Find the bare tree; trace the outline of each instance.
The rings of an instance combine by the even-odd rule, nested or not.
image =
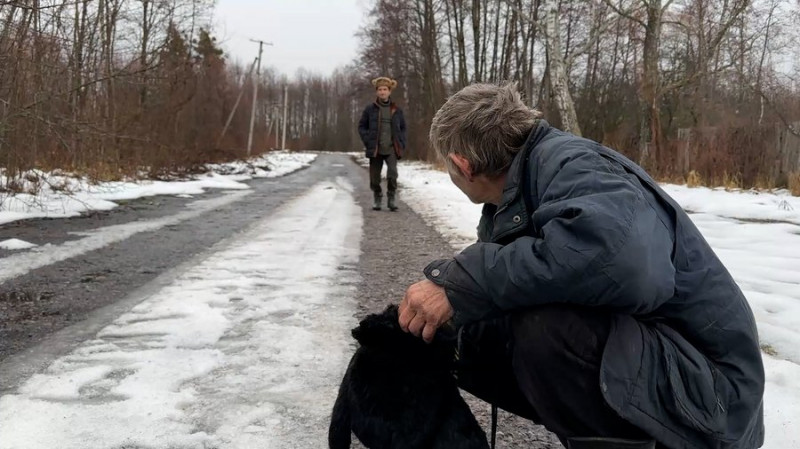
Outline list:
[[[255,148],[265,149],[279,144],[284,89],[288,90],[286,146],[297,149],[314,148],[359,149],[355,125],[365,104],[374,100],[369,78],[385,74],[399,80],[392,97],[406,110],[410,158],[429,158],[427,136],[431,118],[448,94],[471,82],[516,81],[532,105],[542,108],[557,126],[608,144],[645,164],[657,176],[675,178],[695,169],[713,183],[736,177],[743,184],[769,178],[779,185],[787,172],[800,171],[786,137],[797,132],[800,115],[800,72],[791,65],[798,56],[800,7],[795,0],[688,0],[679,4],[669,0],[597,0],[578,2],[531,0],[370,0],[357,60],[329,76],[300,71],[292,79],[269,67],[259,80],[257,102],[241,94],[247,68],[229,63],[208,27],[211,0],[29,0],[0,3],[0,165],[12,176],[34,166],[65,167],[107,179],[147,167],[154,175],[191,169],[200,162],[242,156],[250,108],[259,112],[254,131]]]
[[[549,81],[555,107],[559,115],[563,129],[577,135],[581,135],[574,103],[569,88],[569,81],[561,45],[561,34],[559,28],[559,2],[555,0],[544,0],[545,14],[545,30],[547,46]]]

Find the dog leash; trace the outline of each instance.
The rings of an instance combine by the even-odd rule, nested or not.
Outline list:
[[[497,429],[498,409],[497,405],[491,404],[491,449],[495,449]]]
[[[457,381],[458,378],[458,365],[460,361],[460,358],[462,346],[462,334],[464,329],[464,325],[458,328],[457,334],[457,338],[454,356],[454,362],[452,374]]]
[[[491,449],[495,449],[496,445],[497,426],[498,416],[498,408],[496,404],[491,404]],[[457,341],[455,350],[454,359],[457,363],[460,359],[462,344],[462,333],[464,329],[464,325],[458,329],[457,336]],[[453,372],[454,377],[458,379],[457,368]]]

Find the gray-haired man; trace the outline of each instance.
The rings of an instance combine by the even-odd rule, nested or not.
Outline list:
[[[423,271],[428,279],[409,287],[400,306],[400,326],[429,341],[442,324],[449,321],[462,331],[460,386],[480,397],[510,411],[545,425],[570,449],[589,448],[672,448],[758,448],[764,440],[763,413],[764,372],[754,317],[743,294],[685,212],[638,165],[598,143],[556,130],[539,118],[539,113],[525,106],[514,86],[472,85],[455,94],[436,114],[430,132],[431,144],[446,163],[452,180],[473,202],[485,204],[478,230],[479,241],[453,258],[434,261]]]

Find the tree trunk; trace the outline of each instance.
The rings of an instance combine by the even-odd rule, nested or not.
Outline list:
[[[458,69],[459,73],[458,78],[458,88],[464,87],[468,84],[469,76],[468,72],[464,29],[465,29],[463,0],[454,0],[453,3],[456,16],[456,32],[458,56]]]
[[[451,68],[452,85],[457,85],[457,78],[456,59],[454,41],[455,39],[453,35],[451,23],[451,19],[453,15],[450,10],[451,6],[450,1],[446,0],[444,3],[445,7],[445,19],[447,24],[448,42],[450,52],[449,57]],[[455,18],[456,23],[455,26],[458,30],[458,22]],[[453,6],[455,6],[455,0],[453,0]]]
[[[481,8],[482,0],[472,0],[471,19],[472,17],[473,44],[474,78],[476,82],[482,82],[482,68],[481,64],[483,52],[482,54],[481,19]]]
[[[640,112],[639,149],[640,157],[639,164],[643,166],[653,163],[657,160],[658,152],[660,145],[660,116],[659,112],[660,94],[660,77],[658,63],[660,51],[660,39],[662,23],[662,11],[661,0],[651,0],[648,4],[643,53],[643,71],[640,95]]]
[[[580,136],[581,133],[573,100],[569,90],[569,81],[560,41],[558,0],[545,0],[545,7],[546,11],[545,24],[549,62],[549,76],[554,105],[560,117],[563,130]]]
[[[151,29],[151,23],[149,15],[150,4],[151,0],[142,0],[142,38],[141,42],[139,64],[142,71],[140,93],[140,105],[144,108],[147,96],[147,58],[147,53]]]
[[[500,16],[500,12],[501,0],[497,0],[496,3],[494,35],[494,42],[492,52],[492,59],[489,76],[491,82],[497,82],[497,66],[499,38]]]

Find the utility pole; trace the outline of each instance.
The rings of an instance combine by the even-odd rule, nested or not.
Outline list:
[[[266,136],[267,135],[268,137],[271,133],[273,126],[274,122],[275,121],[270,118],[268,127]]]
[[[273,45],[271,43],[260,40],[249,39],[253,42],[259,43],[259,51],[257,61],[256,75],[253,79],[253,97],[252,102],[251,115],[248,138],[247,151],[248,158],[251,155],[252,139],[255,117],[258,83],[260,76],[260,67],[263,45]]]
[[[283,123],[282,142],[281,149],[285,149],[286,131],[286,124],[287,126],[286,120],[288,100],[288,85],[285,85],[284,90],[284,94],[283,117]]]
[[[257,61],[256,57],[251,65],[249,72],[244,76],[242,88],[237,96],[236,100],[230,113],[227,119],[221,134],[217,140],[216,146],[219,147],[221,141],[226,133],[226,132],[237,109],[242,96],[245,90],[246,81],[248,77],[251,77]],[[249,155],[249,149],[248,152]]]
[[[279,129],[278,129],[280,125],[279,120],[279,113],[277,103],[273,105],[273,115],[275,116],[274,120],[276,124],[275,129],[275,148],[278,149],[279,147],[279,139],[280,133]]]

